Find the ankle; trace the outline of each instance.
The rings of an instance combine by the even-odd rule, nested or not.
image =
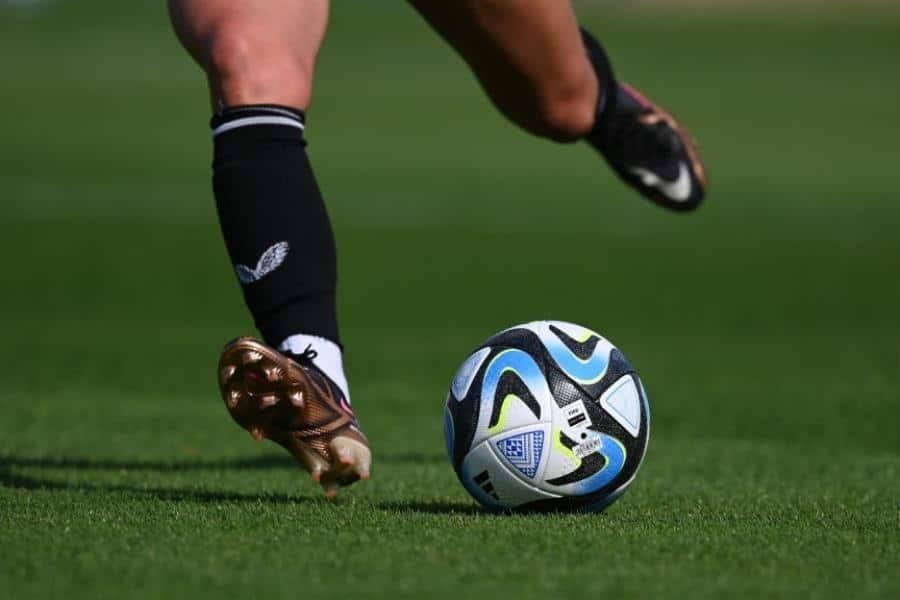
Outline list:
[[[336,342],[316,335],[302,334],[296,334],[285,338],[277,347],[281,351],[299,355],[313,349],[315,356],[311,359],[313,364],[335,383],[342,391],[348,403],[350,402],[349,388],[344,371],[341,346]]]

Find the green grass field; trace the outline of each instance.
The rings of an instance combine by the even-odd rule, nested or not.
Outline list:
[[[374,479],[329,502],[274,444],[256,444],[231,422],[216,392],[215,363],[222,342],[253,331],[217,229],[209,184],[208,112],[202,76],[177,47],[160,3],[82,1],[0,9],[0,246],[2,253],[0,416],[0,598],[250,597],[578,598],[900,598],[900,205],[897,200],[897,108],[900,104],[900,13],[870,16],[678,15],[586,12],[583,19],[603,37],[622,74],[681,115],[701,141],[713,177],[709,205],[692,217],[666,214],[620,187],[590,150],[541,142],[513,129],[490,107],[460,61],[401,3],[336,2],[308,130],[311,154],[329,203],[340,246],[342,323],[355,405],[376,449]],[[443,454],[441,408],[451,374],[470,350],[495,330],[538,317],[584,322],[611,337],[639,369],[651,395],[654,429],[646,462],[632,490],[604,514],[496,517],[481,512],[458,483]]]

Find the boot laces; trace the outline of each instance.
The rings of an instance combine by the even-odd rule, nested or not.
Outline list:
[[[318,357],[318,352],[309,344],[302,353],[287,352],[286,354],[293,360],[301,365],[309,367],[314,366],[314,359]]]

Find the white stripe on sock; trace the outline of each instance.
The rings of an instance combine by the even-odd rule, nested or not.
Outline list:
[[[295,127],[304,130],[304,125],[295,119],[279,116],[256,116],[242,118],[227,122],[213,130],[212,134],[213,138],[220,134],[237,128],[256,125],[283,125]]]
[[[228,109],[229,114],[237,114],[245,112],[257,112],[264,111],[265,113],[278,114],[289,117],[295,120],[299,120],[298,112],[271,106],[258,107],[250,106],[244,107],[235,107]]]

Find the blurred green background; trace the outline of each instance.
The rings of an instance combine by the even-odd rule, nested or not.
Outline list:
[[[335,2],[306,135],[340,243],[342,325],[354,402],[376,451],[375,479],[330,504],[275,446],[256,445],[228,419],[215,390],[214,365],[222,342],[253,330],[220,240],[209,183],[209,115],[203,77],[174,41],[162,3],[93,1],[4,2],[0,9],[0,243],[3,258],[0,321],[8,343],[0,345],[0,595],[11,597],[324,596],[454,597],[498,593],[525,598],[557,594],[674,597],[897,597],[900,529],[900,205],[897,200],[897,108],[900,104],[900,10],[805,2],[798,8],[694,2],[684,9],[582,1],[581,18],[605,42],[620,75],[684,118],[700,141],[712,178],[709,203],[693,216],[668,215],[621,187],[594,154],[581,145],[557,146],[517,132],[493,110],[460,60],[401,2]],[[591,325],[615,341],[639,369],[651,395],[654,428],[649,455],[633,489],[604,515],[495,518],[477,511],[443,458],[439,416],[449,377],[470,349],[498,329],[537,318],[557,318]]]

